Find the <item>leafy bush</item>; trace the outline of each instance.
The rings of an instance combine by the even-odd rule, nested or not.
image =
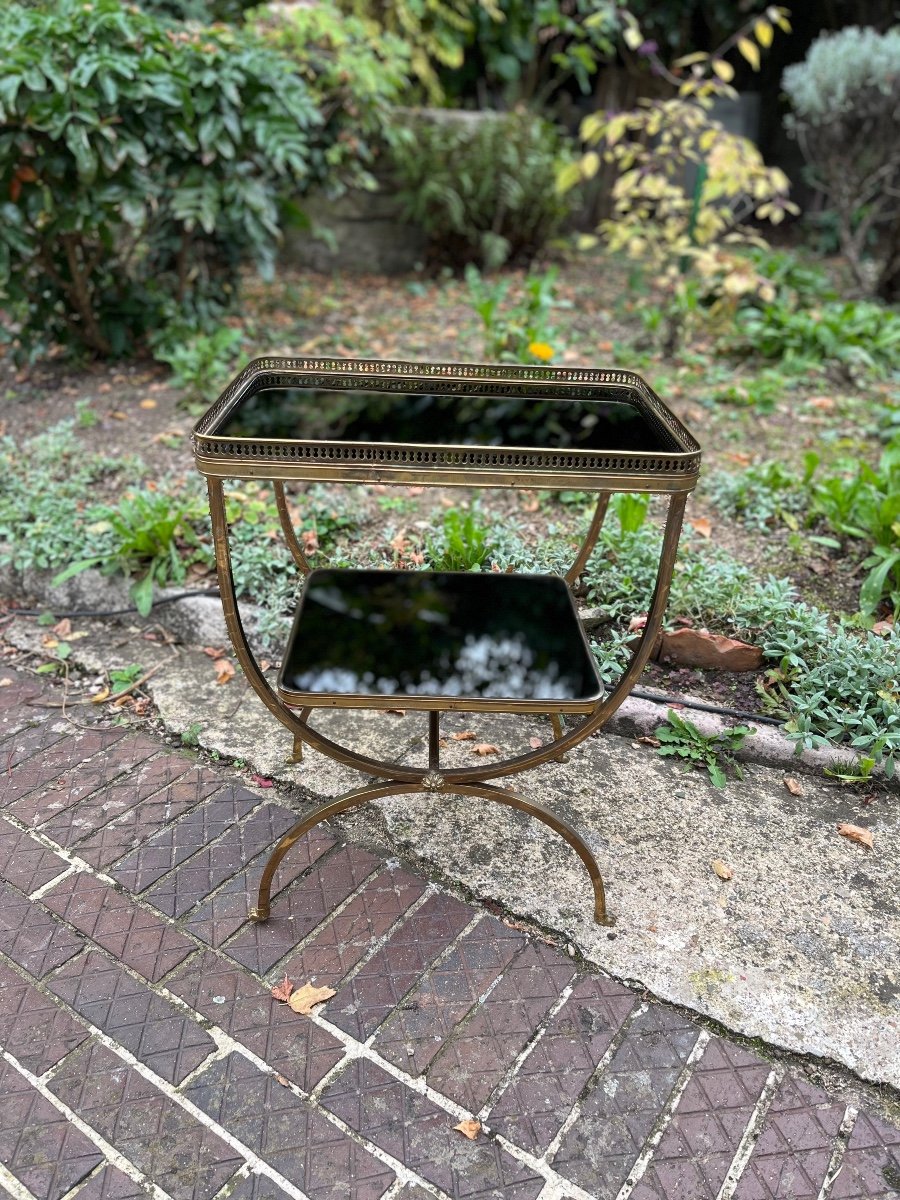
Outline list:
[[[613,250],[620,250],[662,276],[662,284],[677,295],[692,262],[702,282],[699,294],[710,317],[733,312],[740,298],[752,292],[774,296],[772,286],[757,276],[747,258],[734,254],[733,247],[763,244],[758,232],[742,223],[750,216],[776,223],[798,208],[787,199],[789,183],[782,170],[767,167],[752,141],[731,133],[709,115],[714,97],[735,98],[737,94],[729,84],[736,72],[725,56],[734,46],[755,71],[760,67],[760,52],[772,44],[775,25],[789,32],[786,9],[769,5],[764,17],[749,20],[712,53],[698,52],[679,58],[670,70],[659,57],[655,42],[645,39],[633,14],[622,11],[626,47],[649,59],[655,73],[664,77],[677,91],[671,98],[647,100],[629,112],[599,111],[584,118],[580,132],[588,148],[581,158],[563,168],[557,181],[560,192],[597,175],[604,160],[618,170],[612,189],[612,217],[600,223],[599,233]],[[667,340],[672,346],[680,332],[676,311]]]
[[[484,356],[486,361],[507,361],[527,363],[551,360],[559,347],[555,329],[550,323],[552,308],[562,304],[556,298],[554,285],[559,271],[552,268],[540,275],[530,274],[526,277],[520,297],[512,303],[506,303],[511,281],[506,279],[491,281],[485,280],[476,266],[470,263],[466,266],[465,276],[469,289],[470,303],[482,321],[484,334]]]
[[[237,370],[243,339],[242,330],[223,325],[208,335],[177,322],[165,327],[160,335],[152,339],[154,358],[171,366],[174,385],[181,390],[188,404],[208,406]]]
[[[140,7],[146,12],[178,22],[192,21],[205,25],[221,22],[236,23],[240,22],[246,10],[254,5],[255,0],[138,0]]]
[[[853,377],[870,372],[881,377],[900,366],[900,314],[873,302],[859,301],[829,301],[812,308],[794,308],[778,302],[741,308],[737,315],[738,329],[748,350],[763,357],[782,360],[785,364],[814,369],[829,363],[839,363]]]
[[[483,12],[492,20],[503,20],[503,15],[495,0],[478,0],[474,5],[465,0],[338,0],[342,13],[366,20],[375,28],[375,41],[390,36],[403,39],[409,46],[413,73],[431,102],[441,102],[443,93],[438,74],[439,68],[458,68],[463,63],[464,43],[474,30],[478,12]]]
[[[523,109],[505,114],[450,116],[439,119],[426,113],[402,113],[389,131],[391,156],[400,188],[400,199],[408,218],[423,228],[429,240],[429,257],[434,264],[459,268],[468,261],[486,268],[530,260],[558,230],[571,205],[553,188],[557,170],[566,155],[564,138],[553,126]]]
[[[287,185],[302,189],[325,168],[316,139],[320,115],[290,61],[246,33],[226,27],[173,29],[167,22],[117,0],[60,0],[33,7],[14,2],[0,8],[0,53],[5,67],[0,85],[0,193],[7,198],[0,207],[0,300],[22,314],[21,344],[30,351],[50,340],[66,341],[103,355],[126,353],[143,333],[161,323],[173,300],[203,313],[233,295],[237,256],[245,253],[270,266],[279,230],[279,196]]]
[[[846,471],[814,481],[812,492],[813,511],[824,517],[831,529],[842,536],[864,540],[872,549],[861,565],[869,570],[860,590],[860,610],[865,616],[875,613],[883,598],[887,598],[896,617],[900,616],[900,436],[885,448],[876,467],[857,461],[850,463]]]
[[[891,226],[876,289],[884,298],[894,299],[900,291],[900,204],[897,199],[900,182],[900,143],[895,135],[900,111],[900,28],[880,34],[874,29],[853,26],[816,38],[803,62],[786,68],[782,82],[794,111],[786,122],[811,167],[813,183],[825,194],[836,217],[840,245],[861,287],[870,288],[873,278],[864,261],[872,230],[885,222]]]
[[[333,187],[347,179],[365,184],[373,182],[366,173],[380,153],[391,107],[410,85],[411,49],[406,39],[384,30],[379,34],[377,21],[342,13],[334,0],[323,0],[310,7],[263,6],[253,12],[252,26],[268,43],[291,57],[323,116],[329,173],[325,183]]]

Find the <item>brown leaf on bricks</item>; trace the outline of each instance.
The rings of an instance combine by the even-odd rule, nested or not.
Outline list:
[[[496,745],[484,743],[479,743],[472,747],[473,752],[481,756],[486,756],[500,753],[499,749]]]
[[[336,994],[335,990],[326,986],[316,987],[310,983],[307,983],[295,990],[288,1000],[288,1004],[294,1012],[304,1015],[309,1015],[314,1007],[322,1003]]]
[[[450,735],[451,739],[457,741],[474,741],[477,735],[472,731],[458,731],[460,732],[455,732]]]
[[[711,860],[711,866],[716,875],[724,881],[731,880],[734,874],[733,869],[720,859]]]
[[[840,835],[870,849],[874,849],[873,835],[870,830],[848,823],[841,823],[837,825],[837,830]]]
[[[785,786],[790,793],[795,796],[802,797],[804,794],[803,789],[799,781],[795,778],[786,776],[783,780]]]
[[[277,1001],[286,1003],[289,999],[293,990],[293,983],[286,975],[281,983],[271,988],[271,994]]]
[[[474,1141],[479,1135],[481,1131],[481,1123],[477,1120],[464,1120],[452,1128],[461,1133],[468,1139]]]

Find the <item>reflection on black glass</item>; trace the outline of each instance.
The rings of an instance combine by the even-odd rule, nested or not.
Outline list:
[[[653,425],[630,399],[627,389],[621,389],[621,399],[599,401],[539,399],[503,396],[454,396],[290,388],[264,388],[243,398],[217,432],[230,437],[446,445],[495,445],[619,451],[670,451],[678,448],[663,430]]]
[[[383,697],[440,696],[459,698],[565,701],[593,698],[599,691],[599,683],[563,581],[544,577],[381,571],[322,571],[310,575],[286,657],[281,686],[298,693],[379,696]]]

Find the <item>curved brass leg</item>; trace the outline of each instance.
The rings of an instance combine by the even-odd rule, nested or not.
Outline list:
[[[552,711],[549,715],[553,731],[554,739],[559,741],[564,735],[564,728],[560,714]],[[565,754],[560,754],[555,761],[562,762],[567,762],[569,757]]]
[[[575,560],[565,575],[566,582],[570,584],[574,582],[583,571],[595,546],[603,525],[610,500],[610,492],[601,492],[598,497],[598,501],[588,532]]]
[[[280,839],[265,866],[259,888],[257,905],[249,912],[250,920],[265,922],[270,914],[270,897],[272,880],[279,864],[296,841],[318,823],[334,815],[372,800],[422,791],[421,785],[396,780],[357,789],[342,797],[326,802],[298,822]],[[611,926],[615,920],[607,913],[604,884],[599,867],[592,853],[576,830],[539,802],[530,800],[506,789],[485,783],[455,785],[447,790],[450,794],[486,798],[522,811],[540,820],[565,839],[585,864],[593,885],[595,905],[594,916],[597,924]]]
[[[288,508],[283,481],[275,480],[273,484],[274,493],[281,526],[285,541],[298,568],[307,576],[312,569],[297,538]]]

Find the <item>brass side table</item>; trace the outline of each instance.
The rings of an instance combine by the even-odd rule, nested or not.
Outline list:
[[[578,852],[593,881],[596,922],[610,925],[600,867],[580,834],[543,805],[492,782],[558,758],[602,726],[627,696],[649,658],[666,606],[686,500],[698,478],[701,450],[692,436],[637,374],[614,370],[348,360],[263,358],[249,363],[196,425],[192,441],[197,468],[207,477],[219,583],[226,622],[238,661],[265,706],[292,732],[294,761],[300,761],[303,743],[380,781],[320,805],[279,840],[264,869],[253,920],[268,919],[273,872],[293,844],[318,822],[373,799],[422,791],[485,798],[530,813],[562,836]],[[586,490],[597,494],[597,505],[585,540],[563,580],[553,576],[401,571],[311,570],[290,519],[284,486],[294,481]],[[617,685],[605,695],[569,592],[596,544],[612,493],[635,491],[666,494],[668,507],[656,584],[644,630]],[[248,644],[236,603],[223,486],[224,479],[272,481],[285,541],[306,581],[276,688],[266,680]],[[440,712],[453,711],[546,713],[554,724],[552,742],[504,761],[444,769],[440,761]],[[325,706],[424,710],[428,715],[428,767],[410,767],[376,760],[323,736],[310,721]],[[564,730],[559,714],[566,713],[581,718]]]

